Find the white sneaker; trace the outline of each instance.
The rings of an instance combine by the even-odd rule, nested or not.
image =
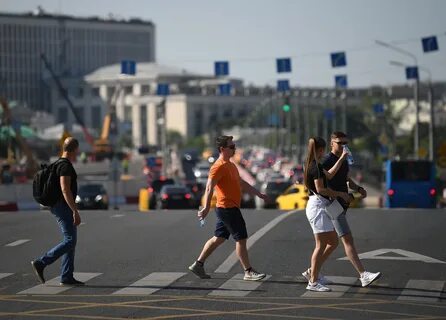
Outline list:
[[[380,272],[374,273],[366,271],[360,276],[360,280],[363,288],[368,286],[375,281],[380,278],[381,274]]]
[[[318,282],[323,285],[331,284],[333,282],[331,281],[321,274],[319,272],[319,278],[318,276],[317,282]],[[309,268],[302,273],[302,275],[305,279],[306,278],[307,281],[310,281],[311,275],[311,271]]]
[[[258,281],[266,277],[266,274],[260,273],[259,273],[253,269],[249,270],[251,271],[245,272],[245,274],[243,280],[250,281]]]
[[[325,286],[318,282],[313,282],[315,283],[308,282],[308,284],[306,288],[307,290],[319,292],[330,292],[331,290],[331,289]]]

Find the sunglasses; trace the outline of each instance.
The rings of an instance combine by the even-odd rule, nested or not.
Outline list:
[[[233,150],[237,149],[236,148],[236,146],[235,145],[232,145],[225,147]]]
[[[349,143],[344,141],[337,142],[339,141],[332,141],[340,145],[346,145]]]

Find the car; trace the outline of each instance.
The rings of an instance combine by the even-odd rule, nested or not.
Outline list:
[[[276,199],[277,207],[282,210],[305,209],[307,202],[309,198],[309,194],[308,190],[304,185],[300,184],[294,184],[289,187]]]
[[[192,193],[194,201],[194,208],[198,208],[201,204],[201,199],[204,193],[205,189],[205,184],[196,182],[197,181],[192,181],[188,180],[190,181],[185,181],[184,184]]]
[[[259,188],[260,192],[265,194],[268,196],[267,200],[263,200],[257,197],[255,199],[256,208],[260,209],[267,208],[276,208],[277,206],[276,201],[277,197],[281,195],[287,188],[291,186],[291,182],[287,180],[283,179],[279,179],[275,180],[272,180],[262,183]]]
[[[161,176],[159,179],[153,180],[151,184],[148,188],[149,196],[149,209],[156,209],[158,196],[163,186],[168,185],[174,185],[175,181],[172,179]]]
[[[193,196],[188,188],[184,186],[180,185],[164,185],[161,189],[158,198],[158,208],[163,209],[189,209],[193,208],[194,202]]]
[[[108,210],[109,206],[109,199],[105,187],[101,184],[86,184],[79,187],[75,202],[79,210],[86,209],[99,209]]]

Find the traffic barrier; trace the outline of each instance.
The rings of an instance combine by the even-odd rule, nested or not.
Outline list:
[[[143,188],[139,190],[139,211],[146,212],[144,211],[149,211],[149,192],[147,189]]]

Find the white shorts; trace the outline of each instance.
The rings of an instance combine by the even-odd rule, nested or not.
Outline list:
[[[313,195],[310,196],[306,206],[306,215],[314,234],[333,231],[335,230],[332,222],[325,209],[330,203],[330,201],[318,196]]]

